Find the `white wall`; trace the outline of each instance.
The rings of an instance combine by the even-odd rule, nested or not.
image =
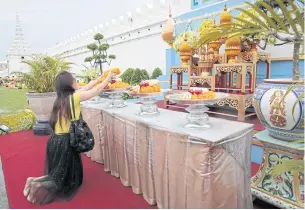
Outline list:
[[[146,69],[150,75],[154,69],[154,68],[158,67],[162,69],[165,74],[166,56],[166,50],[168,46],[162,39],[160,34],[156,34],[151,36],[140,39],[136,39],[113,45],[109,49],[108,53],[116,55],[116,59],[112,61],[111,66],[105,65],[103,67],[104,70],[111,68],[120,68],[122,72],[129,68],[135,68]],[[72,66],[72,70],[76,73],[80,73],[80,70],[85,69],[84,64],[88,67],[90,67],[89,63],[84,62],[85,57],[90,56],[90,53],[81,53],[83,54],[74,55],[66,58],[66,60],[75,64]]]
[[[10,74],[14,72],[29,72],[30,70],[30,69],[27,64],[22,63],[22,61],[21,56],[15,56],[13,55],[8,57],[9,62],[8,65],[8,69]],[[24,56],[24,60],[26,60],[31,59],[27,56]]]
[[[128,68],[137,68],[146,69],[150,75],[154,69],[154,68],[158,67],[162,69],[165,74],[166,58],[166,48],[169,46],[161,39],[161,34],[157,34],[152,36],[130,41],[120,44],[114,46],[109,50],[113,53],[118,57],[113,62],[111,66],[114,67],[118,67],[124,70]]]

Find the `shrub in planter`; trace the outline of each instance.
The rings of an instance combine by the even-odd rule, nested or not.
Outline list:
[[[69,69],[71,63],[67,62],[60,57],[56,56],[54,57],[42,55],[34,55],[31,60],[22,61],[29,66],[31,70],[29,73],[18,73],[21,79],[21,83],[23,83],[28,88],[30,92],[26,94],[28,101],[29,105],[33,111],[36,115],[38,124],[34,126],[34,133],[36,134],[49,135],[51,131],[48,123],[52,109],[53,104],[56,98],[55,87],[55,80],[58,73],[65,70]]]

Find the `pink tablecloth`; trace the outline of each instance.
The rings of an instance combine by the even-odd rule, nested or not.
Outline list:
[[[82,108],[82,112],[84,117],[94,134],[96,144],[93,150],[87,154],[93,161],[104,164],[105,171],[110,173],[114,176],[119,178],[124,186],[131,186],[134,193],[139,194],[143,194],[144,199],[151,205],[157,204],[159,208],[229,208],[233,209],[242,208],[252,208],[252,202],[250,182],[250,164],[251,144],[252,134],[251,130],[243,132],[243,134],[235,137],[234,141],[229,141],[218,144],[211,144],[192,140],[189,136],[168,131],[169,130],[154,128],[145,123],[134,120],[126,119],[102,110],[87,108]]]

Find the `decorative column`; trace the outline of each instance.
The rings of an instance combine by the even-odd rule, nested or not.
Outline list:
[[[257,198],[283,209],[304,209],[304,146],[300,144],[280,140],[270,137],[267,130],[255,134],[255,138],[263,144],[264,151],[262,163],[256,175],[252,177],[251,182],[252,194]]]

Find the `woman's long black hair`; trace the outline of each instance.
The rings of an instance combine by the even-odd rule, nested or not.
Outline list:
[[[57,95],[57,97],[54,103],[51,115],[50,122],[51,127],[54,133],[55,131],[55,126],[58,120],[59,115],[60,117],[59,122],[61,126],[61,123],[62,115],[66,120],[71,119],[71,113],[70,108],[69,95],[72,95],[75,91],[72,85],[75,79],[74,78],[71,73],[67,72],[68,71],[64,71],[60,73],[59,73],[56,78],[55,84]]]

